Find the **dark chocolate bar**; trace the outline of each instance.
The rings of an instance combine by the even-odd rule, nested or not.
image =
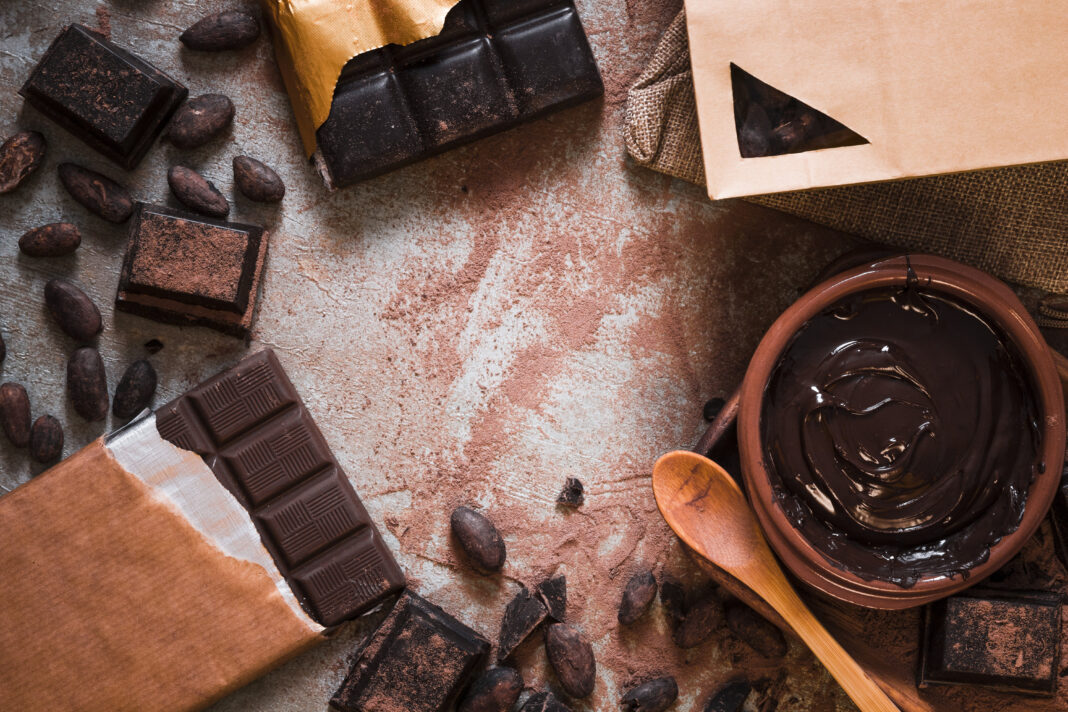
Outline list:
[[[404,589],[405,578],[272,351],[265,350],[248,357],[232,368],[207,381],[157,411],[156,422],[160,435],[174,445],[200,454],[226,488],[248,509],[265,545],[303,606],[323,625],[332,626],[362,614]]]
[[[932,684],[973,684],[1012,692],[1051,696],[1055,693],[1058,676],[1061,628],[1061,595],[1048,592],[973,590],[931,604],[925,611],[923,642],[921,650],[921,687]]]
[[[35,67],[19,93],[35,108],[96,150],[125,169],[131,169],[138,164],[188,93],[186,88],[148,63],[84,26],[75,24],[69,26],[56,38]]]
[[[130,227],[127,248],[115,301],[118,309],[167,323],[205,326],[239,337],[247,338],[253,321],[268,242],[268,234],[260,227],[222,221],[164,207],[139,204]]]
[[[346,678],[331,700],[331,705],[343,712],[360,712],[402,710],[406,712],[443,712],[449,708],[488,654],[490,645],[481,635],[418,595],[408,591],[402,595],[391,612],[361,651]]]
[[[340,187],[404,166],[415,161],[603,94],[603,83],[572,0],[462,0],[450,11],[441,34],[402,47],[393,45],[359,55],[346,64],[337,85],[329,118],[318,130],[319,166],[328,187]]]

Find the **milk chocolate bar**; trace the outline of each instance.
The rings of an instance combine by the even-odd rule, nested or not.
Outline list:
[[[450,11],[441,34],[401,47],[392,45],[356,56],[345,67],[337,84],[329,118],[317,131],[317,163],[328,186],[339,187],[366,179],[603,94],[603,83],[572,0],[462,0]]]
[[[72,24],[60,33],[35,67],[19,93],[35,108],[106,157],[129,171],[140,162],[171,116],[188,94],[186,88],[145,61],[82,25]]]
[[[362,614],[403,590],[405,578],[272,351],[266,350],[253,355],[158,410],[155,421],[161,436],[176,446],[200,454],[222,484],[249,511],[265,546],[301,603],[321,625],[332,626]]]

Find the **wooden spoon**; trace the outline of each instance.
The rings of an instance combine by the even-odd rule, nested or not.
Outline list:
[[[658,507],[667,522],[686,544],[757,594],[786,621],[825,666],[863,712],[901,712],[898,708],[853,659],[823,627],[802,602],[785,577],[766,542],[744,495],[729,474],[709,459],[691,452],[675,451],[662,456],[653,467],[653,488]]]

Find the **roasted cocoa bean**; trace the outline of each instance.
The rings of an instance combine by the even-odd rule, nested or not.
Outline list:
[[[523,689],[522,677],[515,669],[507,667],[495,667],[489,669],[473,682],[456,712],[510,712]]]
[[[178,200],[189,209],[212,217],[223,218],[229,214],[229,203],[213,184],[191,169],[181,166],[174,166],[168,172],[168,182],[173,193]]]
[[[81,238],[80,232],[76,226],[70,223],[58,222],[45,225],[26,232],[20,239],[18,244],[21,251],[29,257],[59,257],[73,253],[80,246]]]
[[[28,395],[24,387],[16,383],[9,382],[0,385],[0,424],[8,440],[16,447],[22,448],[29,446],[31,430],[31,411]]]
[[[59,177],[64,187],[75,200],[95,214],[113,223],[123,223],[132,215],[134,203],[130,193],[127,189],[107,176],[72,163],[62,163],[58,168]]]
[[[681,582],[669,575],[665,575],[660,584],[660,599],[673,629],[682,620],[686,612],[686,592]]]
[[[101,314],[92,300],[80,289],[70,281],[62,278],[54,278],[46,284],[44,293],[46,305],[53,318],[62,331],[72,338],[82,342],[88,342],[101,332],[102,328]]]
[[[785,656],[788,650],[787,643],[780,629],[753,610],[744,604],[738,603],[726,607],[726,624],[735,637],[748,645],[761,655],[767,658],[780,658]]]
[[[634,623],[647,611],[657,594],[657,582],[651,570],[645,569],[634,574],[625,585],[617,617],[619,622],[624,625],[630,625]]]
[[[12,192],[28,178],[42,164],[46,149],[46,143],[42,134],[32,131],[17,133],[6,139],[0,147],[0,194]]]
[[[140,359],[130,364],[121,378],[114,395],[112,409],[114,416],[122,420],[128,420],[139,413],[150,405],[157,386],[157,375],[155,369],[147,360]]]
[[[506,549],[505,544],[498,531],[491,521],[481,514],[465,506],[455,508],[451,516],[451,530],[472,565],[477,569],[485,573],[500,571],[506,561]]]
[[[235,108],[232,102],[227,96],[220,94],[204,94],[188,101],[176,111],[169,127],[167,135],[168,140],[178,148],[187,149],[199,147],[224,131],[231,123],[235,114]]]
[[[673,639],[677,646],[681,648],[692,648],[708,640],[715,632],[723,622],[724,614],[722,603],[716,595],[714,590],[710,586],[692,603],[688,605],[685,614],[675,629]]]
[[[576,629],[565,623],[555,623],[547,627],[545,634],[545,642],[547,657],[564,691],[572,697],[581,699],[593,693],[596,679],[596,666],[592,647],[588,640]]]
[[[536,693],[530,696],[520,709],[520,712],[572,712],[571,708],[566,705],[556,698],[552,692],[544,691]]]
[[[623,709],[629,712],[664,712],[674,703],[678,696],[678,687],[675,678],[668,676],[648,681],[635,687],[626,692],[622,698],[621,702]]]
[[[39,463],[49,463],[59,459],[62,454],[64,439],[63,429],[59,421],[51,415],[42,415],[33,424],[30,436],[30,456]]]
[[[239,11],[224,11],[202,18],[182,33],[178,39],[189,49],[200,51],[223,51],[243,48],[256,40],[260,32],[259,23],[253,15]]]
[[[270,203],[281,201],[285,194],[285,185],[276,172],[262,162],[247,156],[236,156],[232,162],[236,187],[249,199],[257,202]]]
[[[703,712],[742,712],[744,705],[752,690],[751,684],[743,679],[729,683],[717,691],[707,702]]]
[[[91,422],[105,420],[108,410],[108,391],[104,363],[98,351],[92,347],[83,347],[76,350],[69,359],[67,370],[67,381],[68,395],[76,412],[84,419]]]

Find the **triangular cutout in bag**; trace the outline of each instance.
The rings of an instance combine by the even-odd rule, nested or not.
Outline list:
[[[739,148],[742,158],[750,158],[798,153],[820,149],[867,144],[869,141],[836,120],[803,102],[762,81],[732,63],[730,64],[735,120]]]

